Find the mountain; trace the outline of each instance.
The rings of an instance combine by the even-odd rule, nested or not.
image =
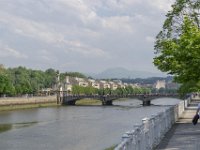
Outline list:
[[[90,76],[97,79],[104,79],[119,78],[117,79],[124,78],[133,78],[131,79],[137,78],[141,78],[158,77],[165,77],[167,76],[161,73],[153,73],[145,71],[131,71],[127,69],[119,67],[116,68],[111,68],[104,71],[98,74],[93,74],[93,75],[91,74]]]

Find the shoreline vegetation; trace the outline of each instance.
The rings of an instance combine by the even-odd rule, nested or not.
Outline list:
[[[76,105],[102,105],[102,102],[99,100],[93,99],[89,99],[85,98],[87,99],[83,99],[76,102]],[[123,101],[127,98],[120,98],[116,100],[114,101]]]
[[[37,108],[54,107],[59,107],[62,105],[58,104],[57,103],[56,97],[54,94],[54,96],[36,97],[12,97],[0,98],[0,111],[4,111],[19,110],[26,109]],[[79,106],[96,105],[102,105],[101,101],[100,100],[90,99],[83,99],[78,101],[77,100],[76,105]],[[120,99],[116,101],[120,101],[125,99]]]

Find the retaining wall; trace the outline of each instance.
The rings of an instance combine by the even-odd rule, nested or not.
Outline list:
[[[48,103],[52,103],[56,102],[56,96],[46,96],[42,97],[15,97],[11,98],[13,97],[0,98],[0,106],[16,105],[34,104]]]
[[[178,104],[174,106],[168,107],[165,111],[161,112],[156,115],[152,115],[150,118],[146,118],[142,119],[142,123],[137,125],[134,125],[133,130],[127,132],[123,134],[121,143],[114,149],[117,150],[150,150],[157,146],[166,133],[179,118],[184,111],[188,104],[190,100],[191,99],[187,99],[187,100],[182,101]]]

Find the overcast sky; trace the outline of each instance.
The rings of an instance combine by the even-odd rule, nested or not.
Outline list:
[[[44,70],[48,68],[58,69],[62,72],[68,71],[91,72],[100,72],[108,68],[121,67],[131,70],[140,70],[152,72],[159,72],[152,63],[154,55],[153,45],[155,37],[161,29],[166,14],[174,0],[0,0],[0,63],[7,67],[24,66],[28,68]]]

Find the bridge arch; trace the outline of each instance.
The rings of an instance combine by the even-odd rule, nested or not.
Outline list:
[[[112,105],[112,102],[117,99],[122,98],[132,98],[140,100],[143,102],[143,106],[147,106],[151,105],[151,101],[154,99],[168,97],[177,98],[180,96],[177,94],[136,94],[134,95],[64,95],[63,97],[62,104],[65,105],[75,105],[76,101],[78,101],[82,99],[87,98],[99,100],[102,102],[102,105]]]

